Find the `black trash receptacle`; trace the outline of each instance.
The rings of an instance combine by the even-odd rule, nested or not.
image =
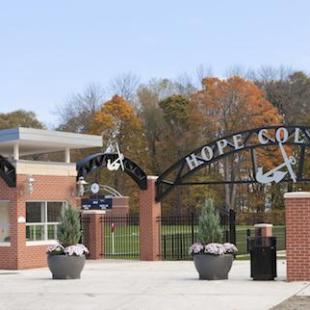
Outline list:
[[[275,277],[277,277],[276,244],[276,237],[264,237],[258,236],[256,237],[250,237],[249,240],[250,255],[251,261],[251,277],[255,280],[274,280]]]

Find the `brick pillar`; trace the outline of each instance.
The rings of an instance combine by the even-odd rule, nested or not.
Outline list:
[[[310,192],[291,192],[284,195],[285,200],[286,216],[286,247],[287,269],[287,281],[310,281],[310,204]]]
[[[91,259],[101,259],[104,251],[104,247],[103,224],[104,226],[103,220],[105,211],[97,210],[89,210],[85,211],[82,211],[82,215],[83,219],[86,219],[88,229],[82,233],[86,233],[85,240],[86,238],[86,244],[85,244],[88,248],[90,252],[88,258]]]
[[[259,224],[255,224],[254,226],[255,232],[255,236],[258,237],[271,237],[272,235],[272,224],[261,223]]]
[[[156,191],[155,184],[157,177],[153,176],[148,176],[147,181],[147,190],[141,191],[139,197],[140,219],[140,259],[152,261],[160,259],[160,222],[159,218],[161,215],[161,204],[155,202],[155,195]]]

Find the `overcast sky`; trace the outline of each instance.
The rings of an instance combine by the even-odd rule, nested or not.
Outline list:
[[[258,0],[254,1],[242,0],[224,0],[220,1],[196,0],[129,0],[85,0],[15,1],[0,0],[0,113],[22,108],[36,112],[39,118],[50,126],[57,122],[55,114],[55,106],[64,102],[70,94],[81,91],[90,83],[95,82],[104,86],[118,74],[131,71],[140,76],[143,82],[153,77],[162,78],[174,78],[185,72],[193,74],[199,65],[211,66],[214,73],[224,76],[228,68],[235,65],[257,68],[263,65],[285,65],[310,72],[310,0]]]

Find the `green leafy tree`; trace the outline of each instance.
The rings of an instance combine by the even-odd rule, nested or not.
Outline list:
[[[79,213],[76,209],[71,206],[67,207],[69,208],[65,208],[61,216],[60,222],[61,220],[61,222],[58,228],[58,238],[60,243],[65,247],[77,244],[79,241],[81,236],[81,232],[80,223]]]
[[[201,214],[199,218],[198,231],[198,239],[201,243],[206,244],[214,242],[221,242],[223,234],[223,231],[220,224],[220,220],[218,215],[214,207],[213,200],[211,199],[206,199],[203,205],[201,210]]]
[[[38,120],[35,113],[30,111],[21,110],[17,110],[9,113],[0,113],[0,129],[4,129],[20,127],[35,128],[42,129],[45,127],[43,123]]]

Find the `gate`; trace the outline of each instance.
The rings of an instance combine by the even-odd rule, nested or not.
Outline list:
[[[128,215],[124,216],[105,216],[102,218],[103,244],[103,258],[126,259],[138,259],[140,255],[139,238],[139,216],[135,215]]]
[[[166,260],[191,260],[192,258],[188,251],[190,246],[195,242],[197,242],[198,225],[199,217],[197,214],[191,213],[187,215],[175,216],[162,216],[157,219],[160,223],[161,256],[161,259]],[[223,230],[222,242],[228,242],[229,240],[233,241],[235,237],[234,213],[232,210],[228,211],[224,209],[218,208],[220,219]]]
[[[90,237],[89,239],[90,233],[90,219],[87,217],[82,217],[80,214],[81,235],[79,242],[83,244],[88,248],[90,247]]]

